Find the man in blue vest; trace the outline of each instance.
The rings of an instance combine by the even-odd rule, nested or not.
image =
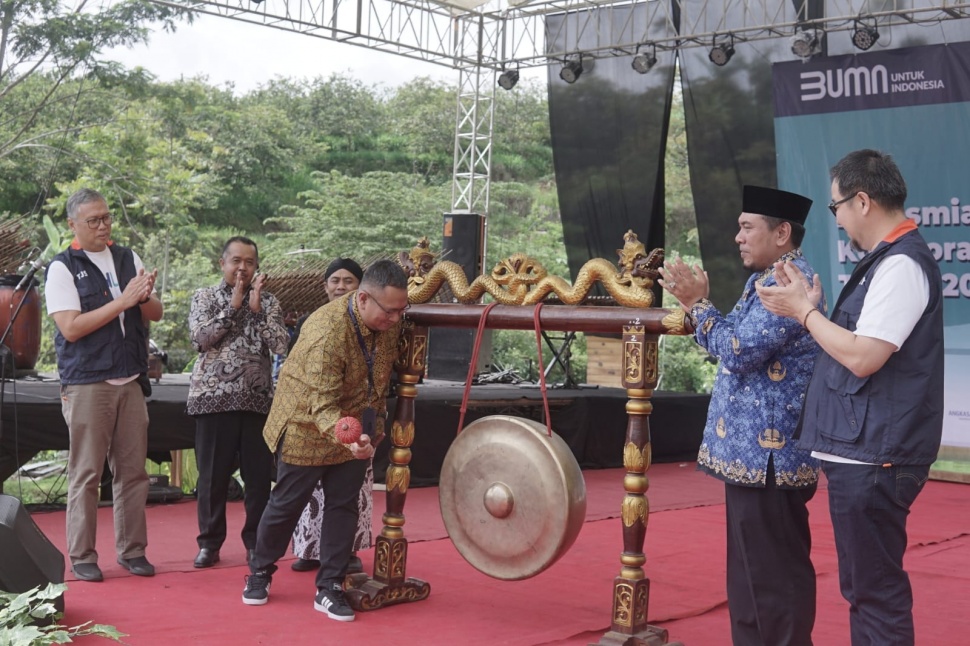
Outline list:
[[[698,459],[699,469],[725,482],[727,593],[732,639],[735,646],[810,646],[815,617],[816,579],[810,556],[811,540],[807,504],[817,489],[818,463],[806,451],[796,448],[793,436],[818,346],[800,326],[765,310],[754,288],[774,283],[773,268],[777,261],[790,261],[797,271],[811,277],[814,271],[799,249],[812,201],[803,196],[767,187],[744,186],[736,240],[744,267],[752,273],[735,308],[722,315],[708,298],[709,282],[701,267],[692,268],[679,259],[664,264],[661,282],[694,320],[696,342],[719,360],[719,372],[715,382]]]
[[[935,461],[942,437],[944,358],[941,272],[915,222],[905,215],[906,184],[891,156],[870,149],[849,153],[831,169],[831,212],[856,249],[866,252],[843,289],[829,321],[813,306],[821,290],[818,276],[811,282],[786,264],[777,266],[778,286],[757,289],[768,310],[798,320],[823,349],[808,389],[802,416],[799,444],[821,460],[828,482],[829,504],[838,555],[841,591],[850,606],[851,644],[911,645],[915,642],[912,612],[912,590],[902,562],[907,542],[906,520],[911,506],[926,482],[931,464]]]
[[[106,457],[113,476],[115,547],[119,564],[136,576],[154,576],[154,567],[146,560],[147,532],[145,509],[149,485],[146,467],[148,414],[141,382],[147,383],[148,322],[162,319],[163,305],[153,293],[157,270],[147,274],[137,253],[111,241],[112,216],[104,198],[94,190],[82,189],[69,196],[66,207],[69,227],[76,236],[69,249],[57,255],[47,269],[45,289],[47,308],[56,325],[55,344],[61,388],[62,411],[69,430],[67,525],[67,548],[75,577],[85,581],[102,581],[95,544],[99,486]]]

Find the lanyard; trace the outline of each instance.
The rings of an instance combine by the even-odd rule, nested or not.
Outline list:
[[[348,300],[348,312],[356,334],[357,340],[367,367],[368,388],[367,403],[369,404],[374,391],[374,379],[373,375],[374,361],[376,353],[376,338],[374,342],[374,349],[369,352],[361,328],[353,308],[353,304],[356,299],[356,295]],[[362,424],[364,433],[373,437],[373,430],[376,419],[376,412],[372,407],[368,406],[363,413]]]

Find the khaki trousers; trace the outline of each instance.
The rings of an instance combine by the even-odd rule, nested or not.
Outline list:
[[[113,476],[113,496],[115,549],[119,558],[129,559],[144,555],[147,542],[147,527],[145,513],[149,484],[146,469],[148,415],[144,396],[138,383],[133,381],[121,386],[101,382],[90,384],[61,386],[62,412],[69,430],[70,450],[68,465],[67,540],[68,553],[71,563],[97,563],[96,541],[98,490],[106,457]]]

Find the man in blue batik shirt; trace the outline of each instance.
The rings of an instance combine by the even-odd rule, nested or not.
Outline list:
[[[661,270],[663,287],[676,298],[694,321],[696,341],[719,360],[719,373],[715,382],[698,461],[699,469],[724,481],[727,525],[727,590],[733,643],[737,645],[786,646],[810,645],[816,606],[816,578],[810,555],[811,540],[806,505],[817,489],[818,464],[808,451],[796,449],[793,437],[819,347],[799,321],[769,313],[759,299],[754,285],[774,285],[773,266],[777,261],[789,261],[810,279],[815,272],[799,250],[811,201],[803,196],[768,188],[745,185],[738,233],[735,238],[745,268],[753,271],[735,308],[724,316],[710,303],[708,275],[698,266],[692,268],[679,259],[667,263]],[[824,310],[824,297],[818,304]]]

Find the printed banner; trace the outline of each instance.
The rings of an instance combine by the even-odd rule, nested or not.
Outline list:
[[[830,199],[829,169],[848,152],[868,147],[892,154],[908,185],[907,215],[915,220],[938,262],[943,276],[946,359],[944,445],[970,447],[970,219],[970,95],[970,43],[962,42],[822,58],[804,63],[798,61],[773,64],[776,143],[779,187],[809,196],[815,201],[807,223],[804,252],[821,277],[831,304],[860,258],[850,249],[847,238],[826,207]]]

